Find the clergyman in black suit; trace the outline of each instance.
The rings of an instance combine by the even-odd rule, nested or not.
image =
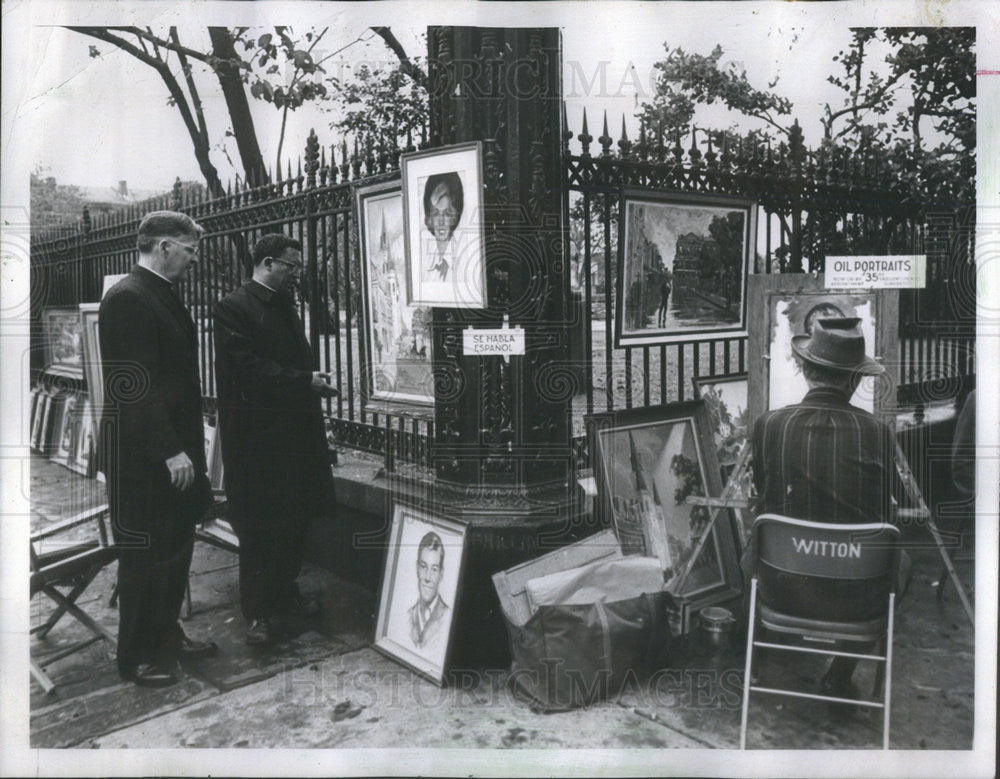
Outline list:
[[[240,589],[242,610],[247,623],[246,643],[253,645],[269,643],[287,615],[311,615],[320,611],[316,599],[304,597],[295,582],[301,567],[306,526],[311,517],[325,516],[334,496],[321,399],[336,394],[327,374],[316,370],[314,356],[293,299],[302,268],[301,243],[280,233],[263,236],[253,248],[254,277],[215,305],[215,334],[219,422],[227,499],[239,543]]]
[[[113,532],[119,552],[119,622],[117,660],[120,676],[144,686],[167,686],[177,682],[177,660],[215,654],[215,644],[187,639],[178,622],[193,549],[194,528],[212,499],[206,471],[197,342],[194,323],[174,288],[197,256],[201,227],[186,214],[160,210],[146,215],[138,229],[139,263],[104,296],[99,309],[99,333],[106,404],[102,414],[101,437],[102,469],[106,475]]]

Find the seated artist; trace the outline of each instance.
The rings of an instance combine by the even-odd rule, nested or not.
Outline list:
[[[795,336],[791,346],[810,389],[801,402],[764,413],[755,423],[752,436],[753,471],[757,497],[757,514],[771,513],[808,521],[851,524],[893,521],[893,498],[903,495],[895,463],[895,445],[891,427],[868,412],[849,404],[863,377],[884,374],[884,367],[865,354],[865,341],[857,318],[818,319],[811,336]],[[836,697],[858,698],[851,679],[858,659],[836,656],[821,681],[820,693]],[[909,559],[901,559],[897,597],[901,595],[909,574]],[[749,572],[755,552],[749,548],[743,559],[744,572]]]

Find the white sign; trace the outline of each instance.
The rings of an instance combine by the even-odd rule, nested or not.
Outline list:
[[[103,277],[102,299],[112,287],[129,274],[110,274]]]
[[[463,350],[466,355],[499,355],[507,359],[512,355],[523,356],[525,352],[525,330],[520,327],[508,328],[508,321],[505,315],[504,327],[492,329],[480,329],[466,328],[463,332]]]
[[[825,259],[825,287],[832,289],[883,289],[924,288],[926,279],[926,255],[884,255],[880,256],[830,256]]]

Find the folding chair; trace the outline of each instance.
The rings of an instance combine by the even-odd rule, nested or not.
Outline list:
[[[92,633],[90,638],[53,653],[40,660],[31,660],[30,670],[45,692],[50,692],[55,686],[44,670],[48,665],[77,652],[99,640],[106,640],[113,648],[117,645],[115,636],[83,611],[76,602],[103,568],[117,558],[116,549],[109,545],[105,519],[108,509],[106,504],[78,515],[30,536],[30,598],[41,592],[55,603],[56,608],[44,623],[31,628],[30,633],[44,638],[67,612]],[[96,523],[96,537],[79,542],[64,544],[46,544],[55,547],[48,551],[44,550],[42,542],[92,521]]]
[[[843,525],[810,522],[769,514],[758,516],[751,533],[756,552],[751,588],[740,740],[740,749],[745,749],[750,692],[813,699],[883,709],[883,749],[888,749],[889,737],[893,619],[896,574],[899,563],[899,530],[885,523]],[[881,687],[881,700],[855,700],[750,684],[754,650],[758,648],[867,659],[879,662],[873,697],[878,697]],[[877,645],[875,654],[842,651],[842,646],[856,644]],[[757,631],[760,626],[777,635],[774,642],[758,640]],[[778,636],[792,638],[794,642],[776,643]]]

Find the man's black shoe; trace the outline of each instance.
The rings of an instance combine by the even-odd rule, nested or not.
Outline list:
[[[288,606],[288,610],[291,615],[299,617],[309,617],[314,616],[320,613],[320,604],[316,598],[304,596],[300,593],[296,593],[290,600]]]
[[[271,642],[273,638],[271,624],[265,619],[258,619],[251,621],[246,632],[246,644],[253,646],[267,644]]]
[[[211,657],[215,656],[218,652],[218,647],[216,643],[211,641],[195,641],[183,635],[180,646],[180,658],[184,660],[192,660]]]
[[[169,670],[157,664],[149,663],[141,663],[133,668],[123,670],[119,673],[125,680],[134,682],[137,686],[150,687],[167,687],[176,684],[179,680],[177,676]]]

